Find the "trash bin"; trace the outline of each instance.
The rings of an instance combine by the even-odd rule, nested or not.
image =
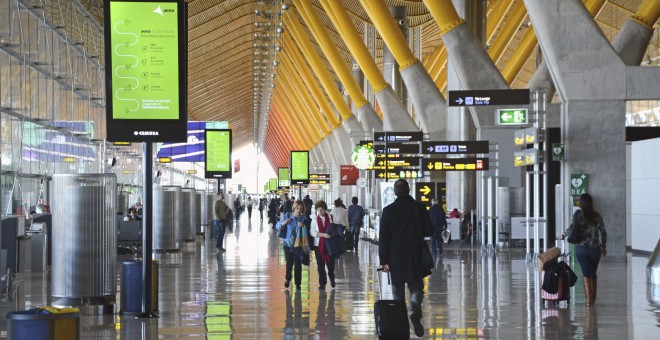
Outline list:
[[[43,309],[35,309],[24,311],[15,311],[7,314],[7,339],[40,339],[59,340],[80,339],[80,314],[78,310],[74,308],[69,308],[62,312],[49,313]]]
[[[122,263],[122,271],[121,294],[120,302],[121,306],[120,315],[133,315],[142,313],[142,260],[131,260]],[[158,312],[158,261],[154,260],[152,268],[152,311]]]

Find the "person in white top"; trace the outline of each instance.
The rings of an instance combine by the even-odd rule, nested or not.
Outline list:
[[[327,247],[326,240],[331,237],[328,233],[328,229],[330,225],[330,220],[329,215],[326,213],[327,205],[323,200],[318,200],[315,205],[317,215],[311,218],[310,234],[315,238],[314,242],[316,247],[315,252],[319,278],[319,289],[325,289],[327,281],[327,277],[329,277],[331,286],[333,289],[335,286],[335,276],[334,272],[336,256],[330,255]],[[326,272],[326,265],[327,267],[327,275]]]
[[[253,206],[253,202],[254,203],[251,197],[249,195],[246,201],[246,205],[248,210],[248,218],[251,219],[252,210]]]
[[[338,224],[343,225],[346,229],[349,225],[349,223],[347,210],[343,205],[341,199],[336,199],[334,202],[334,207],[331,212],[332,222]]]

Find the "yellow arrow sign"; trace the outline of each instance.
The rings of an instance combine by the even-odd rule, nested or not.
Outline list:
[[[434,166],[433,167],[433,163],[429,163],[428,166],[429,170],[433,170]]]
[[[424,187],[420,189],[420,192],[424,195],[428,195],[431,191],[431,189],[427,186],[425,185]]]
[[[426,202],[430,200],[429,199],[425,197],[422,197],[421,200],[422,202]]]
[[[383,173],[379,173],[378,177],[379,176],[381,178],[385,177],[384,176],[384,174]]]

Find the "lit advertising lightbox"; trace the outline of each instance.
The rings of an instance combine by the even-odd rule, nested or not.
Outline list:
[[[214,129],[205,131],[205,178],[222,178],[220,179],[232,178],[231,158],[232,148],[232,133],[230,129]]]
[[[291,165],[291,184],[309,184],[309,151],[291,151],[291,159],[290,157]]]
[[[185,0],[143,1],[136,0],[124,1],[109,0],[104,2],[105,24],[106,97],[107,141],[144,142],[177,142],[186,140],[187,110],[186,106],[187,88],[187,15]]]
[[[277,178],[270,178],[268,182],[268,191],[272,191],[273,192],[277,190]]]
[[[278,168],[278,187],[281,188],[290,186],[289,173],[289,168]]]

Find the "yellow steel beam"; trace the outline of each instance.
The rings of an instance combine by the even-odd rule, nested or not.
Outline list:
[[[465,21],[463,20],[457,13],[455,8],[450,0],[422,0],[438,24],[441,30],[441,34],[443,35],[450,31]]]
[[[443,45],[439,46],[438,46],[430,53],[423,57],[422,62],[422,63],[426,70],[430,73],[431,70],[439,58],[441,49],[445,46]]]
[[[296,68],[293,62],[290,58],[289,52],[284,52],[282,55],[286,56],[281,64],[283,72],[285,76],[283,80],[293,85],[289,87],[296,89],[290,92],[291,97],[298,98],[294,95],[300,96],[301,103],[304,104],[308,112],[312,113],[313,118],[319,125],[323,134],[327,134],[330,130],[324,117],[320,112],[319,107],[314,105],[314,100],[312,99],[310,94],[295,71]]]
[[[489,55],[493,61],[497,62],[514,36],[527,14],[525,6],[523,1],[518,1],[514,7],[511,14],[488,51]]]
[[[656,0],[645,0],[639,8],[635,15],[632,18],[637,21],[651,29],[657,20],[660,15],[660,1]]]
[[[304,106],[297,97],[293,96],[290,99],[288,93],[296,93],[293,91],[280,90],[282,91],[278,91],[279,96],[274,99],[275,103],[279,105],[283,109],[304,123],[307,131],[309,132],[308,136],[313,140],[320,140],[323,136],[321,129],[318,123],[313,120],[311,115],[303,108]]]
[[[379,32],[399,65],[400,70],[404,70],[417,61],[408,45],[407,41],[389,10],[387,6],[383,0],[359,0]]]
[[[331,0],[319,0],[342,38],[347,45],[351,53],[360,66],[365,76],[372,86],[375,93],[378,93],[388,86],[383,76],[362,40],[353,23],[342,6],[341,1]]]
[[[279,117],[282,121],[287,129],[287,135],[291,135],[293,137],[293,141],[295,141],[297,145],[303,146],[307,145],[308,136],[305,135],[305,132],[301,131],[297,127],[293,122],[290,115],[288,115],[282,112],[278,112],[282,114]]]
[[[320,44],[321,48],[341,81],[344,85],[355,105],[358,110],[368,103],[368,102],[356,80],[353,76],[351,71],[342,58],[318,16],[312,7],[310,0],[293,0],[300,13],[312,32],[316,41]]]
[[[497,28],[501,24],[505,17],[505,15],[509,10],[513,4],[513,0],[498,0],[493,9],[488,13],[487,18],[487,33],[486,41],[490,41],[495,33]]]
[[[303,137],[310,142],[312,142],[320,136],[317,129],[312,127],[307,119],[305,119],[303,114],[294,109],[290,109],[284,102],[284,97],[281,95],[274,99],[273,100],[273,109],[283,114],[290,116],[295,120],[302,121],[304,125],[303,132]]]
[[[338,88],[330,73],[325,67],[323,62],[312,45],[302,26],[296,17],[294,16],[292,11],[287,11],[284,15],[284,21],[288,28],[292,30],[293,36],[298,45],[307,57],[310,65],[316,75],[323,86],[338,112],[345,121],[353,115]]]
[[[321,88],[308,66],[297,47],[288,35],[284,35],[282,41],[285,53],[292,60],[303,80],[317,104],[321,109],[333,129],[340,125],[340,123]]]
[[[290,132],[291,129],[288,126],[288,124],[283,122],[282,114],[275,110],[271,110],[271,113],[274,113],[272,117],[269,120],[269,125],[273,124],[274,129],[281,130],[273,137],[279,139],[281,143],[290,145],[291,146],[297,146],[302,145],[302,139],[295,135],[294,136],[294,132]]]

